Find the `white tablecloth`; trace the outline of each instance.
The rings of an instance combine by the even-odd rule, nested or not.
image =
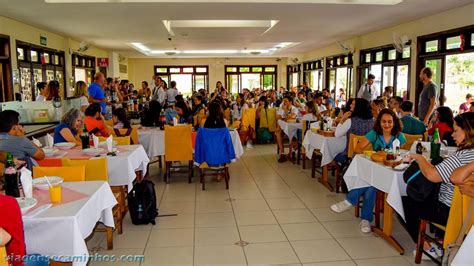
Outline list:
[[[322,160],[321,165],[323,166],[329,164],[334,158],[338,154],[344,151],[346,144],[347,140],[345,136],[339,137],[338,138],[334,137],[327,137],[308,130],[305,135],[303,143],[303,147],[304,147],[306,151],[306,155],[310,160],[312,157],[314,149],[319,149],[322,155]]]
[[[164,135],[164,131],[157,128],[152,129],[148,128],[147,129],[138,131],[139,143],[143,146],[147,153],[149,158],[152,158],[156,156],[161,156],[165,155]],[[238,159],[242,156],[244,152],[240,138],[236,130],[230,130],[230,132],[235,152],[236,159]]]
[[[62,183],[64,187],[89,195],[89,197],[51,207],[34,218],[23,218],[26,248],[28,254],[38,254],[50,256],[85,256],[89,255],[85,240],[92,232],[98,220],[107,226],[114,227],[114,222],[112,209],[117,203],[108,183],[101,181],[91,181],[89,182],[80,182]],[[74,262],[73,265],[86,265],[87,260]],[[68,259],[63,257],[63,261]]]
[[[302,129],[302,123],[289,123],[285,121],[281,120],[278,120],[278,123],[283,132],[288,136],[290,140],[294,137],[298,129]]]
[[[474,247],[474,226],[472,226],[468,234],[464,240],[462,244],[451,265],[454,266],[459,266],[474,265],[474,253],[473,255]]]
[[[404,213],[402,201],[402,196],[406,196],[406,185],[403,179],[403,171],[398,171],[375,162],[363,155],[358,154],[354,158],[344,176],[345,181],[349,190],[357,188],[372,186],[388,194],[387,197],[387,203],[399,214],[404,218]]]

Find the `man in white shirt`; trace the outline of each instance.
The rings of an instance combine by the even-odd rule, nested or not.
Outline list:
[[[281,107],[277,110],[276,115],[277,121],[279,120],[287,121],[289,120],[296,119],[299,115],[299,109],[292,105],[293,100],[291,96],[285,96],[282,103]],[[282,163],[286,161],[287,159],[285,154],[284,153],[283,138],[282,133],[283,135],[283,131],[280,127],[278,122],[277,122],[277,126],[275,135],[276,135],[277,142],[279,149],[280,154],[279,157],[278,162]]]
[[[166,96],[168,104],[169,105],[174,105],[176,101],[175,97],[178,95],[179,95],[178,89],[176,88],[176,84],[177,85],[175,81],[171,81],[170,86],[166,92]]]
[[[380,94],[379,90],[378,89],[374,83],[375,79],[375,77],[373,74],[369,74],[367,82],[361,86],[358,92],[357,97],[359,98],[363,98],[370,102],[376,99]]]
[[[323,94],[321,92],[317,92],[314,98],[314,100],[316,107],[321,115],[327,115],[327,109],[323,102]]]
[[[154,75],[153,78],[152,82],[149,84],[153,85],[151,86],[152,94],[152,100],[154,100],[158,101],[161,105],[162,106],[164,106],[166,99],[166,92],[163,87],[163,83],[162,79],[158,75]]]

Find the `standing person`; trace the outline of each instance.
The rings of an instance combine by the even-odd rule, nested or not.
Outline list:
[[[58,81],[55,80],[51,80],[48,84],[48,95],[46,99],[47,101],[56,100],[60,99],[59,90],[60,85]]]
[[[168,105],[173,105],[177,102],[176,101],[175,97],[180,94],[179,93],[179,92],[176,86],[178,86],[177,85],[176,81],[171,81],[170,84],[170,89],[169,87],[167,91],[166,89],[166,96],[168,103]]]
[[[432,81],[432,77],[433,73],[432,69],[428,67],[424,67],[420,72],[419,77],[423,85],[423,89],[419,97],[418,110],[418,118],[426,124],[427,126],[433,113],[438,105],[439,94],[439,90],[437,85]]]
[[[339,92],[339,97],[337,98],[336,103],[337,107],[342,108],[344,105],[345,107],[346,101],[346,96],[345,92],[343,88],[340,88],[339,90],[340,94]]]
[[[378,89],[374,83],[375,81],[375,77],[373,74],[369,74],[367,82],[361,86],[358,92],[357,97],[359,98],[363,98],[370,102],[374,100],[378,97],[380,93],[379,93]]]
[[[146,81],[142,81],[142,86],[139,92],[139,96],[141,97],[145,96],[147,98],[145,99],[150,99],[151,95],[151,90],[148,86],[148,82]]]
[[[331,96],[329,89],[325,88],[322,92],[323,93],[323,97],[326,101],[326,108],[327,110],[331,110],[335,108],[335,102],[333,98]]]
[[[74,98],[79,98],[80,100],[80,104],[82,113],[84,113],[86,109],[89,105],[89,102],[87,92],[87,86],[85,82],[83,81],[77,81],[75,85],[75,89]]]
[[[49,92],[49,90],[46,82],[38,82],[36,85],[39,92],[39,94],[36,98],[36,101],[45,101],[47,96],[48,96]]]
[[[219,95],[224,91],[225,91],[225,88],[223,86],[221,81],[217,81],[216,84],[216,90]]]
[[[129,89],[129,81],[127,80],[121,80],[120,83],[120,93],[122,94],[123,100],[124,101],[128,101],[130,96],[132,95],[132,91],[130,90]]]
[[[89,101],[91,103],[97,103],[100,105],[102,114],[103,113],[105,115],[107,98],[105,96],[103,88],[104,88],[105,84],[105,78],[103,74],[104,73],[99,72],[94,75],[94,82],[88,87]]]
[[[152,100],[155,100],[159,102],[162,107],[164,107],[166,99],[166,93],[163,86],[163,80],[158,75],[154,75],[153,77],[152,86]]]
[[[474,100],[472,94],[468,93],[466,96],[466,102],[462,103],[459,108],[459,114],[461,114],[465,112],[468,112],[470,107],[471,103]]]
[[[312,89],[308,86],[308,82],[303,82],[302,88],[300,88],[302,89],[299,91],[304,93],[306,98],[308,97],[308,96],[312,91]]]

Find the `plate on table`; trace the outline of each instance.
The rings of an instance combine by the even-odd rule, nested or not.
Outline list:
[[[47,190],[49,189],[49,185],[48,182],[49,181],[53,186],[61,184],[64,180],[63,178],[56,176],[48,176],[48,181],[45,179],[47,178],[45,177],[36,178],[32,180],[33,186],[34,187],[41,190]]]
[[[65,142],[59,142],[61,143],[56,143],[55,142],[54,147],[56,147],[61,150],[67,150],[71,149],[77,145],[75,143]]]
[[[406,163],[402,163],[394,167],[393,168],[393,169],[399,171],[403,171],[407,169],[410,165],[411,164]]]
[[[46,156],[49,157],[53,156],[54,155],[58,152],[59,152],[59,150],[54,148],[43,148],[43,150]]]
[[[21,213],[24,214],[29,210],[37,205],[38,201],[34,198],[22,197],[18,197],[20,198],[16,198],[17,201],[21,210]]]
[[[81,151],[87,155],[89,155],[94,156],[99,154],[105,151],[101,148],[86,148],[88,149],[84,149]]]

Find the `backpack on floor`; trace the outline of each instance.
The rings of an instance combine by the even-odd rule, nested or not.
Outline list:
[[[153,182],[148,180],[142,180],[142,183],[136,183],[133,188],[128,194],[128,205],[131,218],[133,225],[147,224],[151,223],[151,224],[155,225],[155,219],[158,215],[158,210],[156,205],[156,201],[155,186]]]

